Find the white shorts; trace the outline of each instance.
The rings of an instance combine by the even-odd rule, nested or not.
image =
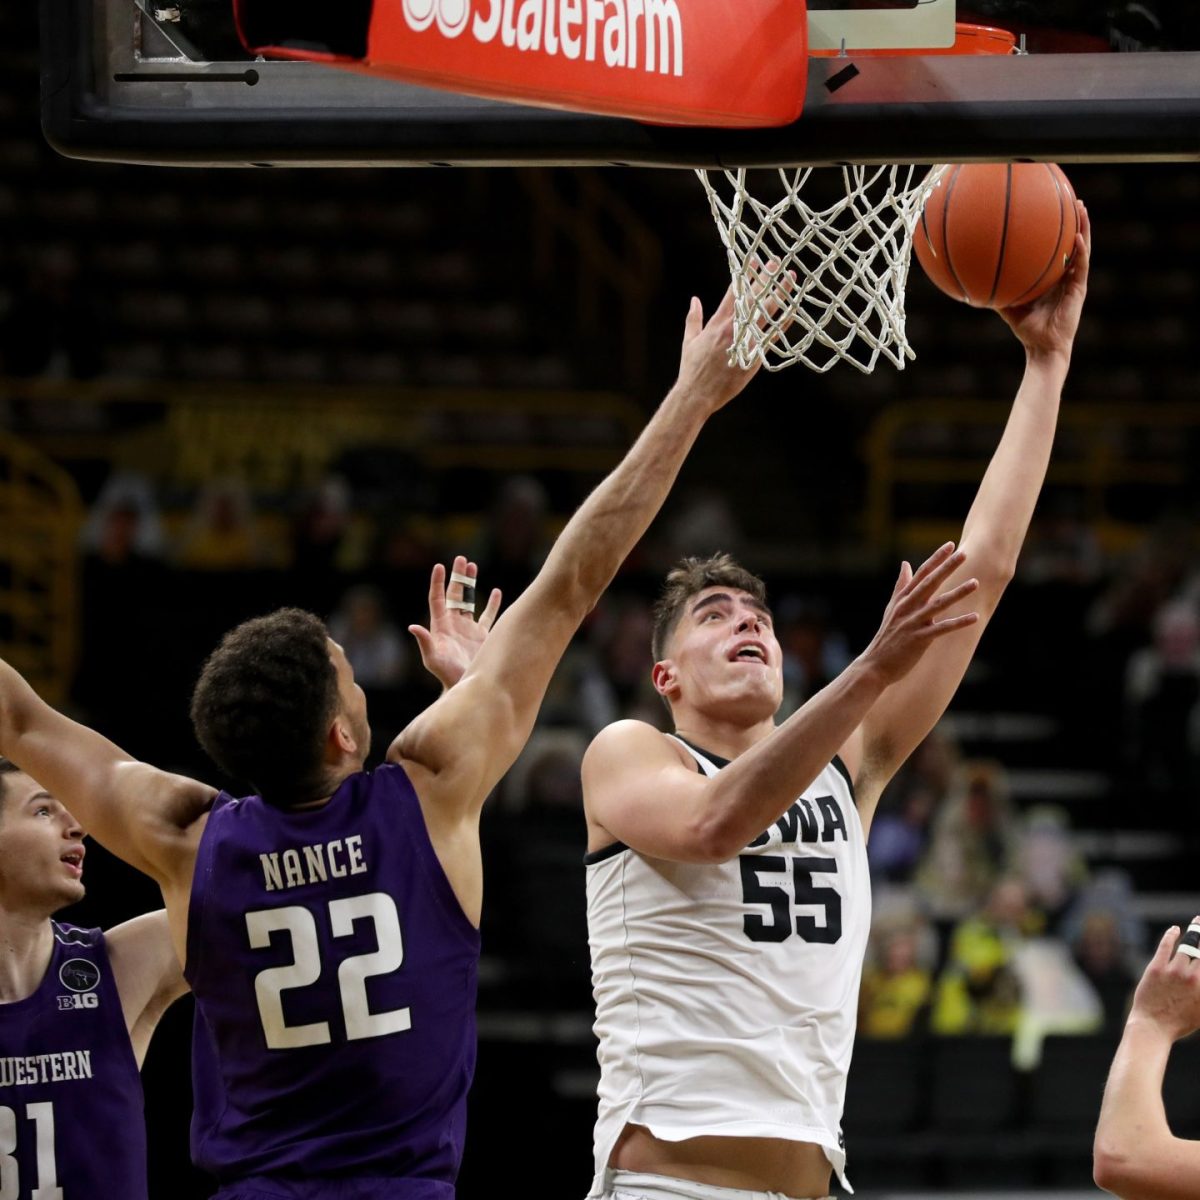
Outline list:
[[[665,1176],[610,1169],[606,1173],[606,1188],[602,1200],[794,1200],[780,1193],[751,1191],[704,1184]],[[821,1200],[835,1200],[835,1197],[825,1197]]]

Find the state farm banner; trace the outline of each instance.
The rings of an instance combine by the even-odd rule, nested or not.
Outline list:
[[[475,95],[674,125],[761,127],[791,123],[801,114],[807,77],[807,26],[805,0],[340,0],[233,0],[240,34],[249,51],[271,57],[325,62],[413,83]]]

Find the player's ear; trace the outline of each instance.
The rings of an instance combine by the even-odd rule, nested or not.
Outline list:
[[[328,748],[336,754],[355,754],[359,748],[356,739],[349,723],[340,715],[335,717],[331,725],[327,740]]]
[[[668,658],[654,664],[652,671],[652,683],[658,693],[667,698],[678,689],[678,675],[675,663]]]

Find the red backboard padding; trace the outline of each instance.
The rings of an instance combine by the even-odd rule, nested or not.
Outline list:
[[[274,0],[234,0],[239,26],[248,49],[263,56],[326,62],[372,74],[475,95],[666,124],[729,127],[759,127],[789,124],[801,114],[807,77],[807,20],[804,0],[376,0],[370,8],[365,57],[338,52],[345,28],[326,39],[315,36],[311,2],[295,6],[306,11],[304,29],[289,29],[289,7]],[[330,26],[338,26],[337,0],[330,0]],[[270,8],[270,19],[264,23],[256,9]],[[258,44],[265,28],[270,30],[270,44]]]

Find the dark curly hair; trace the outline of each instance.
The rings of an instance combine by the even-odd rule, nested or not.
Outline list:
[[[338,708],[337,674],[329,655],[327,628],[315,615],[296,608],[285,608],[245,622],[226,634],[204,665],[191,700],[191,717],[196,736],[206,752],[226,774],[250,784],[267,802],[282,805],[316,798],[321,794],[323,742]]]
[[[766,587],[761,579],[744,568],[728,553],[719,553],[706,558],[685,557],[668,573],[661,593],[653,609],[652,655],[656,663],[663,659],[667,642],[677,625],[684,608],[690,599],[709,587],[724,586],[748,593],[761,603],[766,604]]]

